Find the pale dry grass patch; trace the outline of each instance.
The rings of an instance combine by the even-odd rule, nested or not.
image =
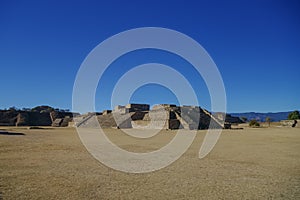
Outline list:
[[[300,199],[300,128],[262,128],[256,129],[246,128],[242,130],[224,130],[219,141],[211,153],[203,159],[198,159],[198,152],[206,131],[199,131],[192,145],[182,157],[171,165],[161,170],[145,174],[128,174],[113,170],[100,163],[91,156],[81,143],[75,129],[70,128],[32,129],[9,127],[0,128],[10,132],[21,132],[26,135],[0,135],[0,198],[7,199]],[[159,149],[174,137],[176,131],[163,131],[159,134],[149,139],[134,139],[116,129],[106,129],[106,133],[112,141],[128,151],[139,152],[146,152]]]

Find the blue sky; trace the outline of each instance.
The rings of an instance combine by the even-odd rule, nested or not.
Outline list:
[[[238,112],[253,111],[266,112],[287,111],[300,109],[299,79],[300,75],[300,18],[298,1],[279,1],[256,0],[252,1],[75,1],[0,1],[0,66],[1,71],[0,86],[1,90],[0,109],[15,106],[20,108],[41,105],[48,105],[61,108],[72,108],[72,92],[76,74],[81,64],[90,51],[101,42],[113,35],[129,29],[141,27],[162,27],[177,30],[193,38],[205,48],[217,65],[224,81],[227,97],[227,104],[228,112]],[[110,105],[109,95],[113,86],[123,73],[136,65],[149,62],[158,62],[175,66],[186,66],[182,72],[190,77],[191,83],[196,91],[201,106],[210,109],[210,99],[206,86],[200,76],[195,75],[193,71],[185,61],[169,53],[152,50],[146,50],[131,53],[116,60],[108,70],[103,80],[105,84],[99,87],[96,96],[96,110],[109,109]],[[146,85],[135,92],[132,97],[132,102],[157,103],[177,103],[175,96],[166,88],[155,85]]]

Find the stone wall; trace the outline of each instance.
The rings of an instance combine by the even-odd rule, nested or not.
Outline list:
[[[150,105],[146,104],[128,104],[124,107],[126,108],[130,111],[128,112],[144,111],[149,111],[150,107]]]
[[[119,106],[115,106],[114,110],[111,112],[117,113],[115,112],[122,114],[130,113],[129,112],[129,108],[127,108],[124,106],[117,105]]]
[[[113,112],[112,111],[112,110],[104,110],[102,113],[102,115],[107,115]]]
[[[143,120],[145,116],[148,112],[144,112],[138,111],[139,112],[135,112],[131,114],[131,119],[135,121],[136,120]]]
[[[75,115],[75,116],[79,114],[74,113],[76,114],[74,114],[71,112],[64,112],[52,111],[51,110],[50,115],[52,122],[56,120],[54,119],[60,118],[64,118],[66,117],[73,118],[73,115]]]
[[[21,111],[18,115],[17,117],[16,126],[51,126],[52,122],[51,118],[49,113],[43,112],[44,113],[34,112],[23,112]]]
[[[154,106],[154,109],[150,110],[144,117],[143,120],[148,121],[148,125],[143,128],[152,129],[177,129],[180,127],[180,123],[176,116],[175,112],[169,109],[166,109],[170,106],[169,105],[165,106],[159,105],[158,106]]]
[[[295,120],[284,120],[280,121],[280,122],[282,126],[287,126],[292,127],[295,122]],[[300,127],[300,120],[296,120],[297,122],[295,127]]]
[[[73,121],[72,120],[72,118],[68,116],[64,117],[66,118],[58,118],[53,121],[52,124],[53,127],[65,127],[69,126],[69,122]]]
[[[0,125],[3,126],[15,126],[15,124],[17,120],[18,112],[14,110],[1,110],[0,113]]]
[[[69,112],[67,112],[57,111],[52,108],[48,106],[37,106],[36,108],[30,109],[17,110],[15,109],[4,110],[0,110],[0,125],[3,126],[5,125],[10,126],[51,126],[52,122],[56,119],[59,118],[63,118],[69,117],[70,119],[73,117],[73,113]],[[74,114],[77,115],[77,113]]]

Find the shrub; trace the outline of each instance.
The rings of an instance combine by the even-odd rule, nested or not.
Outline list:
[[[300,119],[300,115],[299,111],[295,111],[291,112],[288,116],[288,120],[295,120]]]
[[[249,122],[249,126],[252,127],[259,127],[260,125],[257,120],[252,120]]]

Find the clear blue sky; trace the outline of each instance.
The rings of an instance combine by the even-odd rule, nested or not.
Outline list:
[[[300,75],[300,1],[254,0],[242,1],[105,1],[0,1],[0,65],[1,69],[0,84],[1,91],[0,102],[0,108],[7,108],[13,106],[20,108],[41,105],[48,105],[61,108],[71,108],[73,84],[78,70],[83,60],[94,47],[107,38],[122,31],[134,28],[151,26],[170,28],[181,32],[191,37],[197,41],[206,49],[217,65],[223,78],[227,95],[228,112],[237,112],[254,111],[267,112],[286,111],[300,109],[299,79]],[[110,106],[109,95],[114,84],[122,74],[135,65],[147,62],[159,62],[176,66],[189,64],[170,53],[151,50],[133,52],[117,60],[107,72],[106,87],[96,94],[97,110],[108,109]],[[132,102],[159,103],[177,103],[176,98],[168,89],[155,85],[148,85],[137,90],[132,97]],[[210,105],[209,95],[201,77],[195,76],[192,70],[182,72],[191,76],[192,84],[197,93],[201,106],[209,109]],[[125,67],[120,71],[120,65]]]

